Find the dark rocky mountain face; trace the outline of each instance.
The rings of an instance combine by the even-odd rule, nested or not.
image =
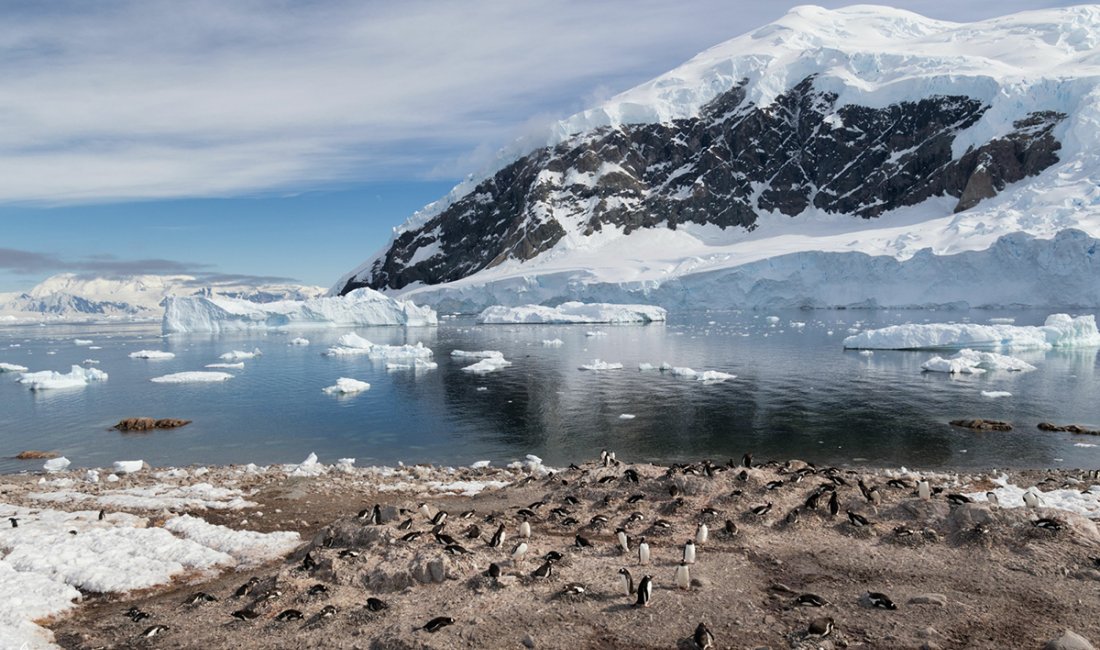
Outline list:
[[[876,108],[854,105],[836,107],[836,95],[816,90],[811,76],[764,108],[745,101],[747,81],[714,99],[697,117],[661,124],[627,125],[585,133],[560,144],[534,151],[497,172],[418,230],[402,233],[369,271],[348,281],[341,294],[363,286],[398,289],[414,282],[433,284],[457,280],[510,259],[528,260],[551,248],[567,233],[558,216],[580,223],[581,233],[590,234],[608,226],[634,229],[676,226],[687,222],[753,229],[760,211],[776,211],[792,217],[811,207],[870,220],[891,209],[917,204],[937,195],[959,198],[955,211],[967,210],[1011,183],[1036,174],[1058,161],[1060,145],[1051,132],[1066,115],[1054,112],[1035,112],[1014,123],[1012,131],[954,158],[951,145],[959,132],[975,124],[989,107],[967,96],[935,96]]]

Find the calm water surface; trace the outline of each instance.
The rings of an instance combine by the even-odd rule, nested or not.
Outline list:
[[[346,329],[161,338],[155,325],[0,327],[0,361],[59,372],[93,358],[111,379],[76,389],[32,392],[4,373],[0,381],[0,472],[39,469],[42,462],[10,459],[24,448],[58,450],[79,466],[105,466],[116,460],[141,459],[155,465],[297,462],[313,451],[325,462],[353,456],[360,465],[404,462],[469,463],[483,458],[504,463],[534,452],[552,465],[590,458],[606,447],[631,460],[724,459],[752,450],[758,458],[801,458],[824,463],[935,467],[1100,467],[1100,446],[1100,439],[1038,432],[1033,425],[1044,420],[1100,426],[1100,377],[1096,349],[1016,354],[1039,367],[1035,372],[956,377],[919,371],[930,352],[876,351],[872,357],[841,349],[849,330],[899,323],[1014,317],[1019,325],[1042,324],[1046,312],[782,311],[773,325],[762,312],[673,314],[669,323],[641,326],[477,326],[470,317],[448,320],[436,328],[356,328],[354,332],[379,344],[423,343],[433,349],[440,368],[430,371],[386,371],[384,361],[321,355]],[[226,383],[178,385],[151,384],[152,376],[202,368],[226,351],[255,349],[263,351]],[[472,361],[450,359],[453,349],[502,351],[514,365],[498,373],[474,377],[460,370]],[[715,385],[638,369],[639,362],[664,363],[734,373],[738,378]],[[195,421],[183,429],[124,435],[108,428],[128,416],[177,417]],[[957,416],[1007,419],[1017,426],[1012,433],[969,433],[945,424]],[[346,376],[372,383],[370,391],[345,397],[324,394],[321,389]],[[175,360],[130,360],[128,353],[144,348],[175,352]],[[625,364],[623,371],[585,372],[577,367],[597,358]],[[981,397],[981,390],[1009,391],[1013,397],[993,399]],[[310,347],[287,345],[298,334],[311,339]],[[543,339],[562,339],[562,347],[544,347]],[[73,341],[90,338],[97,350]],[[596,328],[607,336],[586,336]]]

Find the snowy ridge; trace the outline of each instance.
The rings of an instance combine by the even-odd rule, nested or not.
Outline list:
[[[521,144],[502,157],[499,169],[471,179],[397,228],[390,245],[335,284],[334,294],[365,283],[423,303],[478,311],[492,304],[517,305],[510,291],[532,289],[521,302],[641,299],[667,307],[689,304],[717,273],[736,271],[737,284],[753,295],[732,296],[722,305],[905,306],[968,303],[972,305],[1099,306],[1096,282],[1073,280],[1082,291],[1052,298],[1043,291],[1057,277],[1038,275],[1013,297],[1007,290],[989,300],[962,276],[923,258],[988,250],[1006,236],[1023,234],[1048,241],[1069,229],[1100,237],[1100,54],[1100,6],[1084,6],[1034,11],[968,24],[937,21],[897,9],[862,5],[831,11],[812,6],[795,8],[776,22],[707,50],[678,68],[555,125],[544,142]],[[718,130],[725,120],[756,120],[758,114],[799,116],[796,110],[820,111],[820,120],[797,125],[826,144],[866,125],[847,122],[861,115],[871,124],[901,111],[909,123],[935,113],[927,124],[951,124],[938,134],[914,134],[913,148],[885,151],[873,164],[859,158],[878,144],[832,151],[847,158],[813,158],[825,150],[810,140],[792,159],[831,178],[854,174],[882,185],[830,187],[779,175],[761,184],[729,172],[730,155],[751,156],[753,147],[768,150],[768,129],[753,134],[740,151],[702,151],[711,168],[679,154],[663,160],[652,155],[698,134],[684,125],[694,119]],[[813,287],[805,276],[767,295],[773,275],[825,259],[783,257],[814,252],[879,256],[945,274],[947,292],[935,281],[923,295],[896,295],[894,288],[915,272],[892,267],[886,260],[828,259],[827,267],[841,272],[846,289],[831,293],[825,276]],[[900,198],[881,188],[916,173],[937,176],[913,161],[935,149],[957,166],[946,185],[922,185]],[[1062,243],[1020,245],[1020,264],[1052,267],[1048,258]],[[459,243],[480,238],[504,243],[478,258]],[[848,281],[879,266],[888,268],[886,283]],[[1092,257],[1061,259],[1069,267],[1089,270]],[[530,173],[530,185],[501,185],[520,173]],[[507,206],[501,199],[516,191],[530,198]],[[485,230],[502,219],[515,221],[505,229]],[[835,295],[814,302],[819,288]],[[744,203],[725,216],[732,198]],[[714,194],[709,200],[691,198],[700,191]]]

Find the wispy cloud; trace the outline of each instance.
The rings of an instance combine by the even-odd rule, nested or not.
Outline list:
[[[705,0],[612,0],[607,2],[484,0],[474,3],[428,0],[395,3],[340,1],[307,2],[123,0],[91,3],[71,0],[46,3],[7,3],[0,13],[0,202],[73,203],[136,198],[222,196],[459,171],[460,166],[474,165],[527,127],[530,116],[560,117],[583,107],[584,99],[623,89],[670,68],[700,50],[775,18],[796,2]],[[1066,3],[1020,0],[974,1],[902,0],[895,3],[943,18],[972,19],[1025,8]]]
[[[121,259],[109,254],[90,255],[74,259],[66,259],[54,254],[0,247],[0,270],[19,275],[38,275],[58,273],[74,273],[81,276],[90,277],[116,278],[124,276],[152,274],[159,275],[189,275],[196,278],[189,283],[198,286],[221,285],[239,285],[254,286],[263,284],[296,283],[296,279],[290,277],[224,273],[211,270],[211,265],[207,264],[155,258],[145,259]]]

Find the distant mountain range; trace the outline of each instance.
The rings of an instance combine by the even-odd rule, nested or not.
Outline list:
[[[682,66],[555,125],[549,140],[504,156],[498,166],[465,182],[397,228],[387,246],[335,283],[333,294],[366,286],[446,309],[474,310],[490,304],[598,299],[660,302],[666,306],[782,307],[971,305],[1100,306],[1100,255],[1095,255],[1100,218],[1100,6],[1090,5],[1035,11],[969,24],[939,22],[904,10],[863,5],[832,11],[809,6],[796,8],[776,22],[707,50]]]
[[[164,315],[163,300],[168,296],[208,296],[217,295],[259,302],[271,302],[284,299],[303,300],[324,295],[324,288],[289,284],[248,285],[240,284],[206,285],[196,277],[185,275],[139,275],[116,278],[87,278],[72,274],[61,274],[50,277],[25,293],[0,294],[0,321],[49,320],[75,321],[88,320],[158,320]]]

